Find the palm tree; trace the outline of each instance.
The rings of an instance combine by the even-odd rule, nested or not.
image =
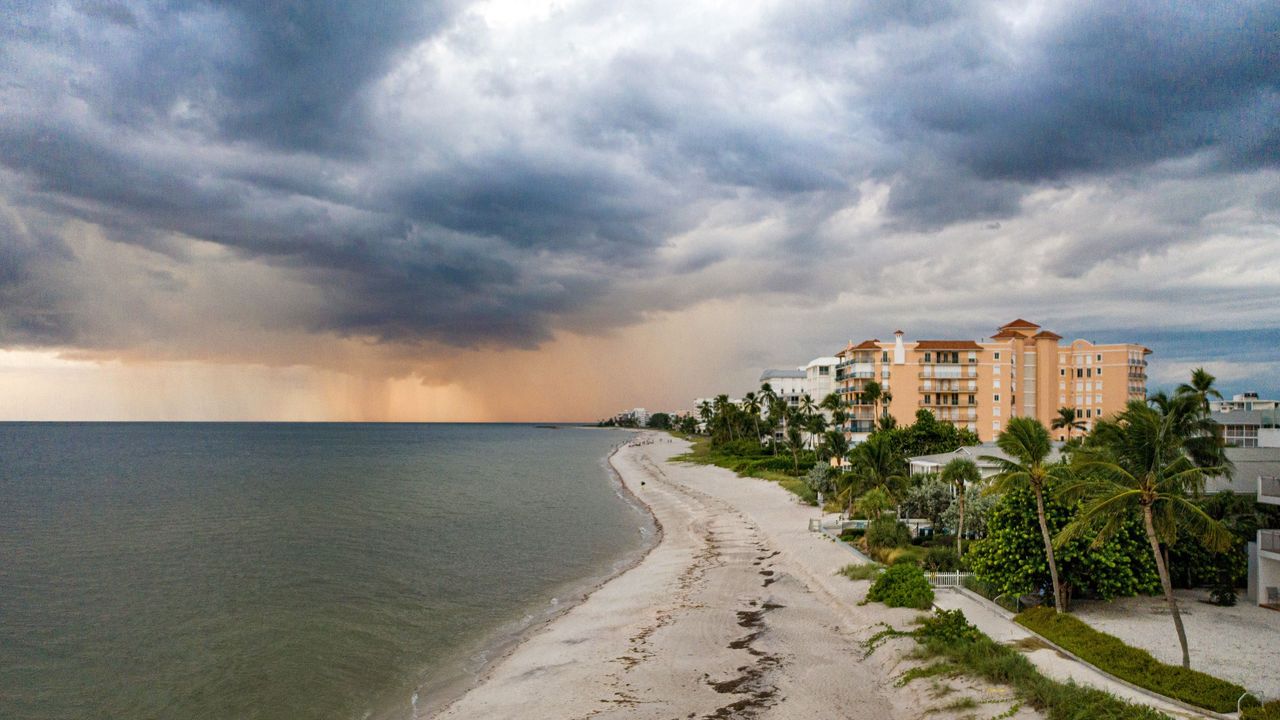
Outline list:
[[[1176,391],[1175,395],[1191,395],[1197,398],[1204,412],[1208,413],[1210,408],[1209,403],[1210,398],[1222,399],[1222,395],[1214,386],[1217,378],[1201,367],[1192,370],[1190,382],[1179,385]]]
[[[941,472],[941,479],[952,485],[955,489],[958,505],[958,517],[956,539],[957,557],[962,556],[963,552],[962,541],[965,517],[965,498],[966,484],[979,482],[981,478],[981,474],[975,462],[966,458],[956,458],[946,463]]]
[[[841,429],[836,429],[826,432],[824,442],[824,452],[827,459],[833,458],[843,458],[847,453],[849,449],[848,441]]]
[[[769,407],[769,419],[775,425],[775,430],[780,427],[785,435],[788,428],[791,411],[785,399],[775,395]],[[771,445],[773,448],[773,454],[777,455],[777,442],[771,436]]]
[[[883,394],[882,386],[873,379],[864,385],[861,394],[861,398],[864,404],[869,404],[873,406],[873,417],[878,416],[878,406]]]
[[[1176,394],[1171,397],[1161,391],[1148,397],[1148,404],[1174,420],[1176,427],[1175,434],[1180,438],[1184,448],[1193,462],[1200,467],[1225,467],[1229,473],[1235,469],[1226,455],[1222,427],[1212,419],[1200,397],[1193,393]]]
[[[855,476],[860,479],[863,488],[878,487],[884,489],[889,496],[897,497],[907,482],[907,465],[905,459],[895,449],[889,437],[879,434],[874,434],[852,449],[849,456]]]
[[[794,422],[789,424],[786,430],[786,445],[793,456],[793,467],[795,474],[799,475],[798,464],[798,454],[804,446],[804,439],[799,424]]]
[[[743,410],[748,413],[754,424],[756,432],[756,439],[758,443],[761,437],[760,430],[760,420],[761,402],[759,397],[753,392],[747,392],[742,402]]]
[[[1075,430],[1086,430],[1086,423],[1078,418],[1075,408],[1065,406],[1058,409],[1058,415],[1052,420],[1051,429],[1056,430],[1065,429],[1068,439]]]
[[[734,440],[733,424],[734,425],[730,407],[732,405],[727,394],[721,394],[716,397],[714,401],[714,406],[721,425],[727,430],[730,441]]]
[[[1054,556],[1052,539],[1048,528],[1043,495],[1048,480],[1067,480],[1070,471],[1062,464],[1048,465],[1047,461],[1052,449],[1048,430],[1037,419],[1019,416],[1010,419],[1006,428],[998,437],[996,443],[999,449],[1012,459],[983,455],[982,460],[994,463],[1001,469],[993,480],[992,490],[1003,493],[1018,487],[1029,487],[1036,500],[1037,514],[1049,567],[1056,611],[1064,613],[1065,605]]]
[[[704,429],[709,436],[711,428],[710,424],[713,414],[713,410],[711,405],[708,401],[704,400],[698,405],[698,412],[699,416],[702,421]]]
[[[1065,497],[1084,497],[1086,502],[1075,520],[1068,524],[1058,536],[1059,545],[1090,529],[1099,529],[1093,544],[1096,548],[1112,536],[1129,518],[1140,517],[1153,553],[1165,597],[1181,647],[1183,668],[1190,668],[1189,646],[1160,543],[1172,543],[1181,528],[1218,553],[1230,547],[1233,538],[1228,530],[1188,499],[1203,490],[1205,477],[1226,473],[1225,467],[1203,467],[1196,464],[1179,432],[1183,421],[1159,407],[1135,400],[1113,421],[1099,422],[1089,443],[1076,455],[1077,480],[1063,487]]]

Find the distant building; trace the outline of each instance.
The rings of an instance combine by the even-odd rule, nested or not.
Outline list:
[[[767,369],[758,377],[761,385],[768,383],[779,398],[785,400],[790,407],[798,407],[801,399],[807,392],[807,373],[803,368],[796,369]]]
[[[647,425],[650,415],[644,408],[634,408],[619,413],[613,418],[616,423],[635,422],[638,426],[643,427]]]
[[[1060,345],[1061,336],[1020,318],[1001,327],[992,337],[979,340],[907,340],[899,329],[890,343],[874,339],[848,345],[837,354],[836,386],[848,408],[849,423],[845,429],[852,442],[862,441],[873,428],[877,412],[890,414],[901,424],[911,423],[918,409],[928,409],[940,420],[970,429],[985,441],[996,437],[1012,416],[1030,416],[1050,426],[1060,407],[1071,407],[1088,430],[1096,421],[1122,411],[1129,400],[1146,398],[1146,355],[1152,351],[1136,343],[1096,344],[1083,339]],[[891,399],[872,402],[864,390],[874,380]],[[1055,440],[1065,441],[1070,433],[1061,429],[1053,432]]]
[[[1280,447],[1227,447],[1225,451],[1227,460],[1234,466],[1234,472],[1231,478],[1220,477],[1208,479],[1205,484],[1205,493],[1230,492],[1251,495],[1256,492],[1261,478],[1270,477],[1280,477]]]
[[[1247,392],[1240,394],[1233,395],[1230,400],[1210,400],[1210,410],[1216,413],[1225,413],[1237,411],[1275,411],[1280,410],[1280,400],[1260,399],[1257,392]]]

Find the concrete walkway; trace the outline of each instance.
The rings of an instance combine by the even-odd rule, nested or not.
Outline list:
[[[937,589],[935,605],[941,608],[962,610],[968,621],[997,642],[1014,645],[1047,677],[1062,682],[1070,681],[1102,690],[1128,701],[1153,707],[1175,718],[1215,718],[1220,716],[1201,712],[1165,699],[1112,677],[1081,661],[1044,644],[1043,640],[1012,620],[1013,615],[999,606],[969,592],[951,589]]]

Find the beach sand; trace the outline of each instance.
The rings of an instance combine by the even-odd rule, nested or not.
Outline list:
[[[585,601],[538,630],[491,667],[479,684],[440,713],[438,718],[844,718],[995,717],[1015,705],[1009,690],[962,678],[921,679],[898,688],[898,676],[919,662],[908,657],[913,641],[894,639],[868,657],[862,643],[886,623],[905,628],[918,613],[874,604],[858,607],[870,583],[850,581],[834,573],[853,559],[845,549],[805,528],[815,512],[772,482],[739,477],[720,468],[665,462],[688,446],[665,435],[644,434],[610,459],[625,484],[650,508],[663,530],[662,539],[639,564],[598,588]],[[1011,717],[1039,717],[1024,707]],[[978,705],[956,702],[971,697]]]

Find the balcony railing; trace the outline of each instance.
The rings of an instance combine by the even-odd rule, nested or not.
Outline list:
[[[964,380],[951,380],[935,378],[931,380],[925,380],[919,387],[920,392],[925,393],[935,392],[950,393],[973,393],[977,391],[977,382],[974,380],[962,381]]]
[[[1260,549],[1267,552],[1280,552],[1280,530],[1261,530],[1259,533]]]
[[[1259,495],[1267,497],[1280,498],[1280,477],[1261,476],[1259,479]]]

